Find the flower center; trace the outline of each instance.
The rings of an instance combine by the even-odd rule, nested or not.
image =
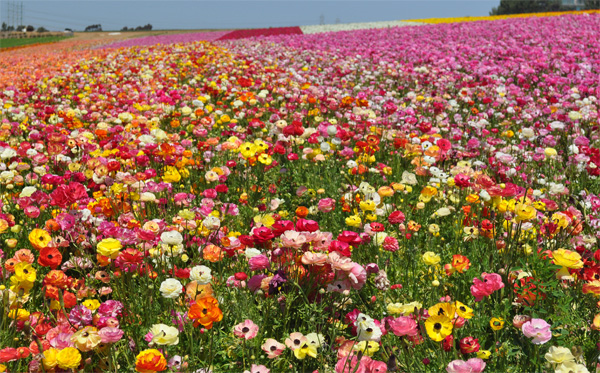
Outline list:
[[[442,326],[441,323],[435,323],[434,325],[434,329],[439,330],[441,330]]]
[[[245,333],[249,332],[249,328],[248,327],[244,327],[242,330],[243,333]]]

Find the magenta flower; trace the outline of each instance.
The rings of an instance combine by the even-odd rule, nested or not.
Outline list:
[[[449,373],[479,373],[484,371],[486,364],[482,359],[478,358],[473,358],[466,361],[460,360],[455,360],[449,363],[445,370]]]
[[[533,318],[522,325],[522,330],[525,336],[532,339],[532,343],[537,344],[543,344],[547,342],[552,338],[551,325],[544,321],[546,320]]]
[[[473,284],[471,287],[471,292],[477,302],[481,301],[485,297],[489,296],[494,292],[503,288],[504,286],[500,275],[493,273],[489,274],[484,272],[482,275],[483,281],[477,278],[473,279]]]
[[[244,338],[247,340],[254,338],[257,335],[259,328],[256,324],[254,324],[252,320],[247,319],[243,323],[237,324],[234,328],[234,335],[240,338]]]
[[[264,255],[258,255],[249,259],[249,267],[251,271],[263,270],[266,269],[269,265],[269,259]]]

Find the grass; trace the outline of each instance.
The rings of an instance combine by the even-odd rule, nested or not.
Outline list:
[[[28,45],[33,44],[39,44],[56,42],[65,39],[69,36],[46,36],[48,37],[26,38],[14,38],[0,39],[0,49],[10,48]]]

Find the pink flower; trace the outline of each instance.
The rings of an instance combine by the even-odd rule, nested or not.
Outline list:
[[[326,213],[330,212],[334,210],[336,201],[334,199],[330,198],[324,198],[326,199],[321,199],[318,203],[318,208],[320,212]]]
[[[467,361],[457,360],[450,362],[446,368],[448,373],[482,373],[486,366],[486,363],[482,359],[476,358],[472,358]]]
[[[251,271],[263,270],[267,268],[269,266],[269,262],[268,258],[264,255],[258,255],[249,259],[249,266]]]
[[[382,246],[383,249],[387,251],[394,252],[398,251],[399,250],[399,246],[398,241],[397,239],[391,236],[387,236],[384,240]]]
[[[98,333],[100,335],[102,343],[114,343],[120,340],[122,337],[124,333],[121,329],[113,327],[106,327],[101,329],[100,329]]]
[[[251,368],[248,372],[248,370],[244,371],[244,373],[269,373],[270,371],[268,368],[263,365],[259,365],[253,364],[252,363]]]
[[[494,273],[488,274],[484,272],[482,275],[483,281],[477,278],[473,279],[473,284],[471,287],[471,292],[477,302],[481,301],[485,297],[491,295],[493,292],[503,288],[504,286],[500,275]]]
[[[544,320],[534,318],[529,321],[525,322],[521,328],[525,336],[532,339],[532,343],[537,344],[543,344],[547,342],[551,339],[552,335],[551,329],[551,325]]]
[[[341,358],[336,364],[335,369],[335,373],[366,373],[370,371],[370,367],[372,360],[370,357],[364,356],[359,361],[356,355],[352,354]]]
[[[392,332],[397,336],[406,336],[404,335],[413,336],[418,334],[418,329],[417,324],[413,318],[407,317],[402,316],[397,318],[388,318],[387,321]]]
[[[243,323],[237,324],[234,328],[234,335],[240,338],[244,338],[247,340],[254,338],[257,335],[259,328],[256,324],[254,324],[252,320],[247,319]]]
[[[307,339],[302,333],[298,332],[294,332],[290,334],[290,337],[285,340],[285,345],[289,348],[293,350],[302,347],[302,346],[306,341],[307,343]]]
[[[265,340],[264,344],[261,346],[262,350],[266,353],[269,359],[273,359],[279,356],[283,351],[286,347],[284,344],[280,343],[277,340],[270,338],[266,340]]]
[[[386,363],[382,361],[372,360],[369,366],[369,371],[372,373],[386,373],[387,371],[387,365]]]
[[[366,282],[367,277],[367,273],[363,266],[359,264],[355,263],[351,270],[350,269],[349,278],[351,283],[352,289],[359,290],[363,287]]]

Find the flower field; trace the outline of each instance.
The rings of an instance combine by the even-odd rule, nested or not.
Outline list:
[[[600,353],[600,117],[600,13],[585,13],[308,34],[293,28],[155,36],[97,48],[99,43],[73,41],[0,53],[0,372],[61,372],[65,371],[214,372],[581,372],[596,371]]]

